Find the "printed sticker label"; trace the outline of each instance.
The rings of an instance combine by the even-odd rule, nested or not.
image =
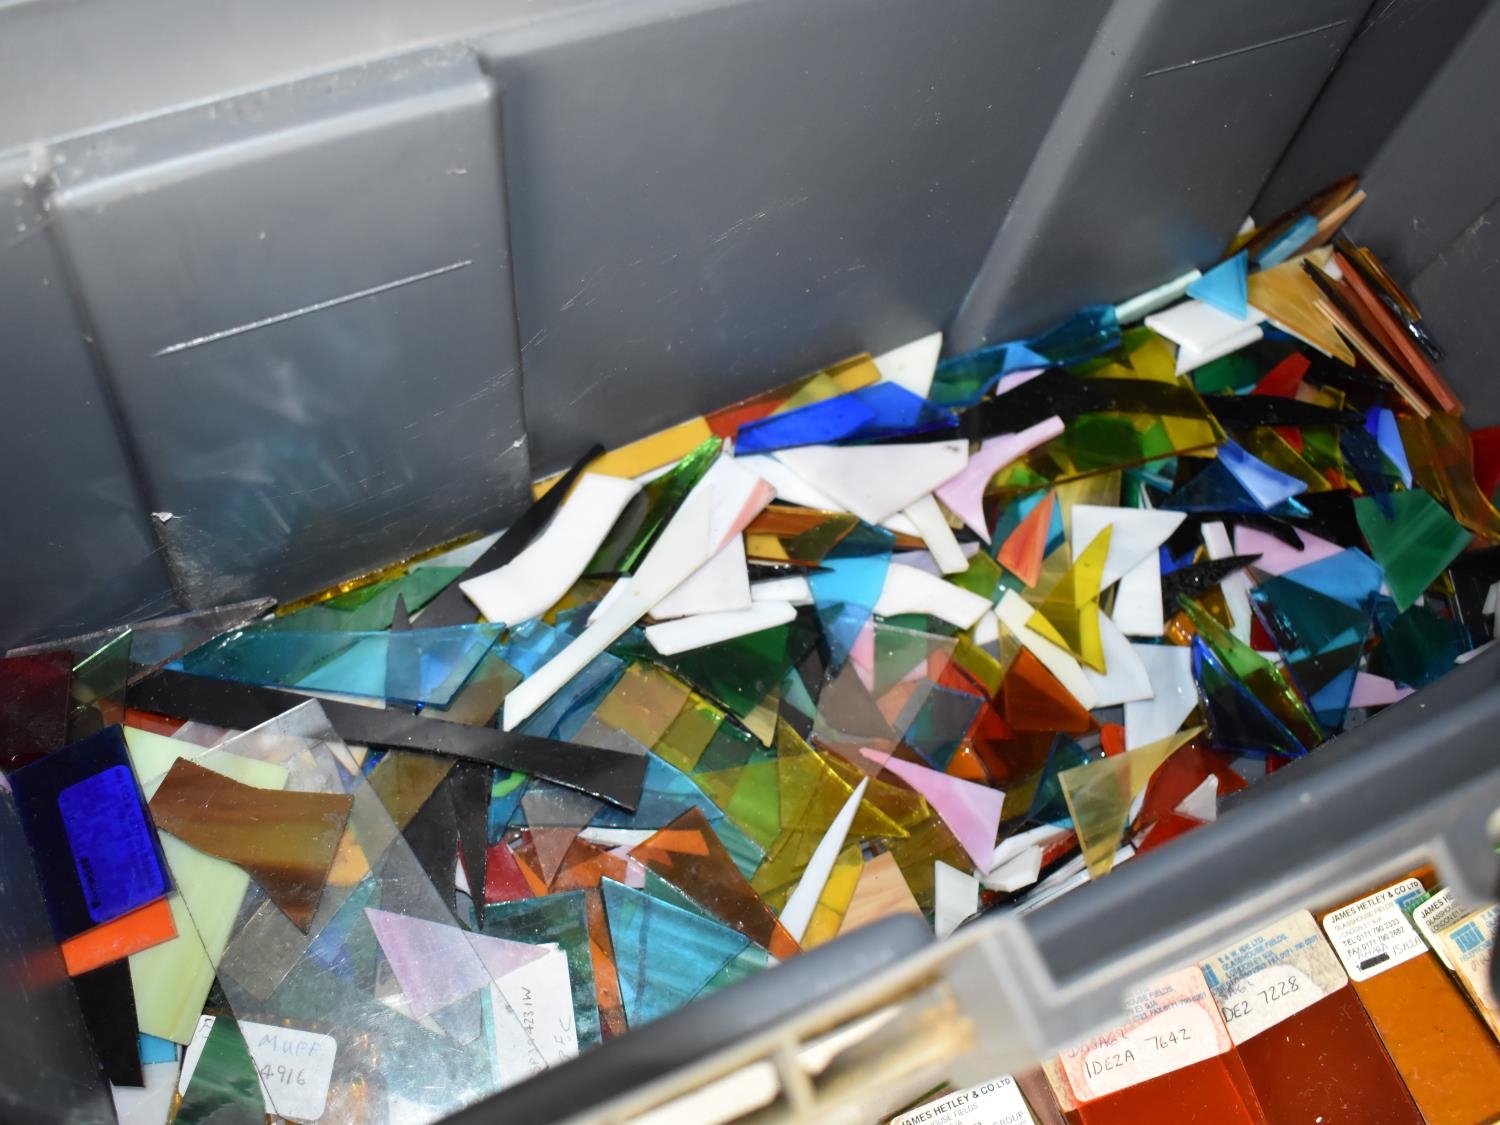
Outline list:
[[[154,846],[154,838],[143,811],[133,775],[126,764],[112,766],[62,790],[56,801],[90,918],[97,924],[113,919],[168,892],[168,885]]]
[[[890,1125],[1035,1125],[1035,1121],[1018,1086],[1010,1076],[1002,1076],[943,1096],[893,1119]]]
[[[1367,980],[1426,952],[1427,946],[1405,912],[1405,905],[1426,893],[1417,879],[1408,879],[1326,915],[1323,920],[1323,927],[1350,978],[1355,981]]]
[[[1205,961],[1201,966],[1233,1042],[1238,1045],[1308,1007],[1347,984],[1348,979],[1337,957],[1309,912],[1301,911]]]

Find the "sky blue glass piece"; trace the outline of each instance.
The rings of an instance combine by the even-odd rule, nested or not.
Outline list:
[[[1252,693],[1223,666],[1200,637],[1194,637],[1192,643],[1192,667],[1201,706],[1210,726],[1212,742],[1216,747],[1257,757],[1272,755],[1295,757],[1305,754],[1308,749]]]
[[[1242,250],[1205,273],[1187,288],[1187,294],[1231,316],[1241,319],[1248,319],[1248,253]]]
[[[161,1062],[172,1062],[176,1060],[176,1044],[171,1041],[142,1033],[138,1035],[140,1059],[142,1066]]]
[[[625,671],[626,662],[608,653],[601,653],[570,680],[540,709],[518,727],[521,733],[569,742],[604,698],[614,687]]]
[[[829,645],[832,668],[842,667],[861,629],[869,619],[883,587],[894,543],[894,535],[888,531],[861,523],[823,559],[820,570],[808,576],[817,612]]]
[[[1367,426],[1375,437],[1382,453],[1399,474],[1403,485],[1409,489],[1412,485],[1412,474],[1394,412],[1383,408],[1371,409]]]
[[[762,453],[805,445],[876,441],[945,429],[958,425],[957,416],[947,409],[935,405],[898,384],[881,382],[780,414],[775,414],[743,425],[738,432],[735,445],[737,454]]]
[[[750,943],[748,937],[711,920],[605,878],[600,882],[627,1023],[634,1030],[679,1008],[694,998],[718,973]]]
[[[483,912],[482,932],[488,935],[535,945],[557,943],[565,952],[568,962],[575,1014],[575,1024],[580,1047],[601,1042],[600,1022],[592,957],[590,950],[584,891],[573,891],[534,898],[487,904]]]
[[[447,705],[503,631],[503,625],[477,624],[398,632],[274,631],[247,629],[232,633],[185,656],[176,666],[193,674],[254,684],[370,697],[405,703]]]
[[[1269,512],[1307,489],[1303,481],[1279,471],[1249,453],[1232,440],[1228,440],[1218,449],[1218,460],[1254,499],[1261,509]]]
[[[1215,459],[1191,479],[1164,499],[1160,505],[1162,510],[1191,512],[1200,511],[1227,511],[1260,512],[1265,510],[1231,471],[1224,461]]]
[[[496,647],[496,652],[524,676],[529,676],[570,643],[571,636],[565,631],[536,618],[522,624],[511,630],[504,642]]]
[[[929,396],[931,401],[946,406],[961,406],[973,404],[982,398],[1006,375],[1014,372],[1052,366],[1051,361],[1033,351],[1023,342],[1007,341],[943,360],[937,367]]]
[[[496,767],[491,788],[491,796],[487,814],[487,840],[492,845],[498,842],[517,813],[529,779],[529,775]]]
[[[1337,733],[1343,729],[1359,669],[1362,647],[1342,652],[1334,652],[1304,663],[1301,667],[1303,675],[1314,665],[1337,665],[1338,669],[1319,687],[1314,690],[1308,688],[1295,669],[1291,672],[1306,693],[1309,706],[1320,723],[1332,733]]]
[[[1315,235],[1318,227],[1318,219],[1310,214],[1299,217],[1287,231],[1265,248],[1257,257],[1257,266],[1261,269],[1268,269],[1287,260]]]
[[[590,823],[590,827],[620,829],[659,829],[665,827],[690,807],[697,807],[717,828],[724,815],[686,775],[656,756],[650,754],[638,807],[633,814],[613,806],[604,806]]]
[[[1384,570],[1359,548],[1347,548],[1341,552],[1285,572],[1283,577],[1352,606],[1368,608],[1380,591],[1384,580]]]

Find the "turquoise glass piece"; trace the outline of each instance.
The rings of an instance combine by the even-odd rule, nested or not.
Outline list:
[[[501,634],[502,625],[478,624],[399,632],[278,631],[255,628],[238,631],[187,654],[177,665],[181,670],[197,675],[255,684],[369,697],[404,703],[446,706]]]
[[[1199,636],[1192,640],[1193,674],[1203,712],[1209,722],[1213,746],[1258,757],[1273,755],[1296,757],[1305,754],[1308,748],[1239,681],[1233,677]]]
[[[1294,254],[1316,234],[1319,223],[1318,217],[1311,215],[1302,215],[1285,232],[1260,251],[1256,259],[1257,268],[1265,270],[1284,262]]]
[[[1114,305],[1096,305],[1083,307],[1057,326],[1027,341],[1027,348],[1047,358],[1053,365],[1064,366],[1080,363],[1121,347],[1121,334]]]
[[[808,579],[819,618],[830,649],[832,668],[843,666],[856,638],[870,617],[883,587],[894,543],[894,535],[888,531],[861,523],[824,558],[821,570],[810,574]]]
[[[1320,723],[1331,732],[1343,727],[1370,623],[1369,601],[1362,607],[1346,603],[1282,576],[1265,580],[1250,592],[1254,609],[1286,658],[1287,668]]]
[[[487,817],[487,840],[492,845],[499,842],[506,828],[516,815],[530,775],[496,767],[492,782]]]
[[[958,424],[958,416],[894,383],[881,382],[780,414],[775,414],[740,427],[734,448],[737,454],[762,453],[805,445],[876,441],[952,428]]]
[[[665,827],[690,807],[698,808],[719,832],[724,815],[685,774],[654,755],[648,757],[645,778],[637,809],[633,814],[613,806],[605,806],[590,822],[591,827],[618,829],[659,829]]]
[[[1102,749],[1088,750],[1067,735],[1058,735],[1047,757],[1026,820],[1035,823],[1065,825],[1071,822],[1071,815],[1059,779],[1062,772],[1099,760],[1105,756]]]
[[[1378,564],[1358,548],[1347,548],[1341,552],[1285,572],[1282,577],[1355,607],[1369,608],[1380,591],[1385,579],[1384,572]]]
[[[1004,375],[1019,371],[1080,363],[1121,347],[1121,333],[1114,306],[1100,305],[1082,308],[1070,318],[1044,333],[1029,340],[998,343],[944,361],[938,365],[930,394],[931,401],[944,405],[965,405],[977,402]]]
[[[625,671],[625,662],[609,653],[603,653],[596,657],[568,682],[541,708],[520,725],[519,730],[524,734],[570,741],[602,701],[614,688]]]
[[[771,966],[772,962],[771,953],[751,943],[737,955],[725,964],[721,970],[703,986],[698,995],[706,996],[745,979]]]
[[[1426,589],[1472,541],[1473,537],[1426,490],[1414,489],[1390,496],[1395,516],[1387,518],[1373,498],[1363,497],[1354,502],[1356,519],[1374,558],[1383,568],[1387,585],[1399,609],[1403,611],[1413,605]]]
[[[601,1042],[600,1020],[586,914],[585,891],[570,891],[541,897],[486,904],[482,921],[482,932],[487,935],[534,945],[558,943],[567,956],[579,1047]]]
[[[1281,472],[1252,455],[1231,439],[1225,442],[1218,450],[1218,460],[1251,496],[1262,510],[1270,511],[1306,490],[1306,484],[1297,478]]]
[[[1371,670],[1399,683],[1415,688],[1431,683],[1449,671],[1467,647],[1462,626],[1449,618],[1441,617],[1425,605],[1411,607],[1398,614],[1390,601],[1382,600],[1376,607],[1376,626],[1381,642],[1370,658]]]
[[[546,623],[538,618],[527,622],[511,630],[504,642],[496,646],[495,652],[524,676],[529,676],[569,644],[572,638],[568,631]]]
[[[687,1004],[749,944],[747,936],[700,915],[605,878],[601,884],[622,999],[629,1027],[637,1028]]]
[[[1248,319],[1248,253],[1242,250],[1209,270],[1187,288],[1187,294],[1231,316],[1241,319]]]

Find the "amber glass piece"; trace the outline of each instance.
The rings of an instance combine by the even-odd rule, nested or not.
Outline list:
[[[748,557],[815,566],[859,524],[858,518],[852,515],[778,504],[769,505],[748,524],[745,531]],[[775,542],[779,554],[766,554],[764,541]]]
[[[594,717],[607,725],[628,735],[646,747],[654,747],[673,725],[689,699],[692,690],[685,684],[650,664],[636,663],[628,667],[622,677],[594,711]]]
[[[841,925],[840,933],[847,933],[862,926],[896,914],[913,914],[920,917],[922,912],[907,883],[893,854],[885,852],[865,862]]]
[[[695,693],[691,693],[676,716],[652,748],[663,760],[680,770],[691,773],[696,769],[706,749],[712,741],[725,717],[722,710]]]
[[[1412,472],[1418,483],[1441,500],[1458,522],[1490,544],[1500,543],[1500,513],[1477,484],[1472,438],[1460,418],[1451,414],[1434,414],[1424,420],[1402,415],[1397,418],[1401,441],[1407,454]]]
[[[1249,303],[1262,312],[1278,326],[1351,367],[1355,362],[1355,355],[1325,314],[1317,308],[1321,293],[1316,283],[1305,274],[1302,268],[1302,259],[1295,258],[1268,269],[1253,273],[1248,280]]]
[[[701,811],[693,807],[633,849],[630,855],[707,910],[714,917],[749,938],[781,960],[798,953],[799,945],[780,924],[776,915],[742,875]]]
[[[604,454],[588,464],[588,471],[616,477],[635,477],[680,460],[712,436],[708,423],[701,417],[696,417]],[[558,473],[533,485],[533,496],[540,499],[564,474]]]
[[[837,937],[859,881],[863,865],[861,850],[857,844],[848,844],[839,853],[813,911],[802,940],[803,948],[811,949]]]
[[[305,933],[311,923],[352,808],[353,798],[345,794],[267,790],[244,784],[180,758],[171,768],[149,804],[158,827],[201,851],[242,867],[265,891],[269,898]]]
[[[1044,623],[1051,626],[1066,648],[1096,672],[1104,673],[1105,669],[1099,623],[1098,602],[1111,529],[1106,526],[1091,542],[1076,553],[1072,564],[1051,589],[1041,596],[1036,612],[1028,623],[1029,627],[1045,633],[1039,626]]]
[[[1017,656],[1006,675],[1002,688],[1005,722],[1016,731],[1049,731],[1076,734],[1091,729],[1093,720],[1090,714],[1029,650],[1023,649]]]
[[[370,785],[398,828],[404,831],[456,764],[454,759],[428,754],[393,750],[384,755],[368,775]]]

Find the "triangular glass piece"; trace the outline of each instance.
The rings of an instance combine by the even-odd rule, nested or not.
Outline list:
[[[474,994],[490,984],[490,976],[469,943],[467,932],[457,926],[366,907],[365,916],[415,1018],[420,1019]]]
[[[1055,416],[1016,433],[1003,434],[986,439],[970,457],[969,462],[961,472],[936,490],[937,497],[986,543],[990,542],[991,534],[984,508],[984,494],[990,481],[998,471],[1045,442],[1061,434],[1064,429],[1062,420]]]
[[[1186,291],[1189,296],[1196,298],[1231,316],[1244,320],[1249,317],[1248,300],[1248,253],[1241,251],[1215,266],[1191,284]]]
[[[1261,512],[1265,510],[1230,470],[1224,461],[1216,459],[1205,466],[1191,479],[1175,490],[1160,503],[1163,510],[1187,512]]]
[[[1131,647],[1146,668],[1154,690],[1151,698],[1125,703],[1124,719],[1126,748],[1132,749],[1151,744],[1179,730],[1199,703],[1192,675],[1190,649],[1181,646],[1161,644],[1137,644]]]
[[[883,767],[896,774],[926,798],[976,864],[982,867],[987,863],[994,848],[1004,802],[1004,794],[999,790],[951,776],[918,764],[887,756]],[[878,758],[872,752],[866,751],[867,756]]]
[[[1110,872],[1116,851],[1123,836],[1132,804],[1156,771],[1170,755],[1196,737],[1201,728],[1194,728],[1116,756],[1108,757],[1062,772],[1059,781],[1091,878],[1096,879]]]
[[[743,425],[736,438],[736,452],[742,454],[764,453],[793,447],[848,442],[871,442],[947,429],[957,425],[957,415],[894,383],[883,382]]]
[[[173,1121],[182,1125],[263,1125],[268,1115],[257,1066],[235,1019],[223,1016],[214,1018],[182,1095]]]
[[[1316,283],[1303,272],[1301,259],[1294,259],[1268,269],[1262,269],[1250,276],[1247,283],[1249,304],[1264,315],[1272,324],[1345,364],[1354,366],[1355,353],[1326,316],[1315,306],[1323,297]]]
[[[688,1003],[729,961],[743,951],[750,940],[734,930],[606,878],[600,882],[626,1019],[633,1030]]]
[[[1384,571],[1379,564],[1357,548],[1348,548],[1282,572],[1282,577],[1355,607],[1369,607],[1380,593],[1385,581]],[[1256,568],[1263,569],[1257,561]]]
[[[1373,497],[1363,497],[1354,502],[1356,519],[1374,558],[1384,570],[1386,582],[1399,609],[1405,611],[1473,540],[1473,534],[1467,531],[1426,491],[1416,488],[1389,497],[1395,514],[1388,520]]]
[[[997,561],[1017,576],[1029,587],[1035,586],[1040,577],[1054,518],[1055,494],[1049,490],[1008,537],[997,552]]]
[[[903,387],[914,394],[926,398],[930,392],[943,341],[943,333],[935,332],[912,341],[874,357],[873,362],[883,379]]]
[[[1023,648],[1016,656],[1005,676],[1002,687],[1005,720],[1016,731],[1054,731],[1073,734],[1083,733],[1092,727],[1092,718],[1089,712],[1029,650]]]
[[[1288,500],[1306,491],[1307,485],[1297,478],[1281,472],[1252,455],[1231,439],[1219,447],[1218,460],[1253,498],[1262,510],[1271,511]]]
[[[1370,610],[1349,605],[1287,577],[1272,577],[1261,582],[1250,594],[1255,609],[1289,663],[1293,664],[1336,648],[1362,645],[1370,624]]]
[[[1087,750],[1071,738],[1058,736],[1047,759],[1033,794],[1026,820],[1032,822],[1060,825],[1066,824],[1070,816],[1067,803],[1059,779],[1061,773],[1086,765],[1103,757],[1103,750]]]
[[[1302,756],[1308,749],[1239,680],[1235,679],[1201,639],[1195,637],[1192,645],[1194,674],[1204,712],[1210,726],[1214,745],[1254,756],[1273,754],[1289,757]]]
[[[1073,563],[1042,600],[1029,626],[1038,630],[1038,618],[1052,625],[1064,645],[1087,666],[1103,674],[1105,667],[1097,610],[1105,561],[1108,556],[1111,528],[1106,525],[1075,557]]]
[[[807,577],[830,650],[832,666],[836,668],[844,664],[854,643],[870,617],[883,589],[894,543],[894,535],[883,529],[861,525],[851,532],[823,558],[821,568]]]
[[[1118,580],[1144,560],[1155,555],[1159,547],[1169,539],[1187,517],[1181,512],[1077,504],[1071,510],[1071,533],[1074,546],[1090,544],[1104,528],[1109,528],[1108,552],[1103,568],[1101,586],[1107,587]]]
[[[904,444],[876,444],[860,446],[813,445],[780,451],[776,457],[809,483],[823,491],[869,524],[879,524],[935,490],[962,471],[968,461],[968,442],[959,440]]]

